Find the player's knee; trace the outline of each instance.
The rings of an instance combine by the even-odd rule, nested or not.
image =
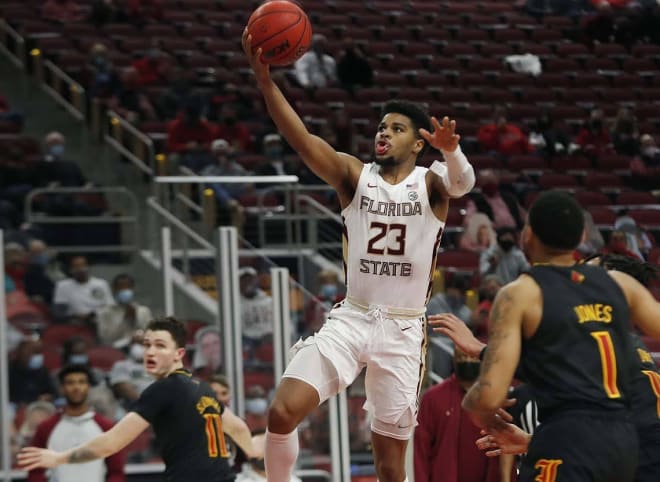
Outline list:
[[[376,462],[376,469],[378,480],[380,482],[402,482],[405,478],[405,471],[403,465],[395,458],[385,458]]]
[[[299,422],[299,415],[287,404],[281,400],[275,399],[272,403],[268,411],[268,427],[271,432],[280,433],[290,433],[295,429]]]

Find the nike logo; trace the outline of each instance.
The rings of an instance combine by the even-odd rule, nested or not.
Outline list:
[[[373,185],[369,183],[366,185],[370,188],[374,188],[378,186],[377,185]]]
[[[411,326],[401,329],[402,332],[411,329],[409,328],[413,328]]]
[[[396,426],[400,429],[405,429],[410,427],[411,425],[404,426],[398,425]]]

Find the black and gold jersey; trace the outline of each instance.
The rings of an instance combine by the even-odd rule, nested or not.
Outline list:
[[[648,350],[639,336],[633,334],[633,346],[636,364],[633,376],[632,385],[632,396],[633,420],[637,428],[646,432],[650,430],[654,432],[656,440],[660,440],[660,373],[656,364]]]
[[[144,391],[132,409],[152,425],[165,463],[165,480],[173,482],[191,481],[222,482],[234,480],[234,475],[228,463],[229,455],[225,442],[221,416],[224,409],[212,390],[206,383],[192,378],[187,370],[177,370],[168,376],[153,383]]]
[[[522,342],[521,366],[524,378],[532,388],[533,397],[538,405],[540,421],[552,413],[565,410],[590,410],[603,411],[624,410],[630,405],[630,388],[633,364],[630,331],[629,310],[625,296],[620,288],[603,268],[586,265],[563,267],[548,265],[536,265],[528,273],[540,287],[543,299],[542,317],[536,333],[529,339]]]

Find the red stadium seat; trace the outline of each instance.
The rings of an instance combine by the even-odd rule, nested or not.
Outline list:
[[[608,196],[600,192],[596,191],[577,191],[574,196],[576,200],[583,208],[587,208],[593,206],[606,206],[612,203],[611,202]]]
[[[254,371],[246,370],[244,373],[244,385],[246,389],[255,386],[261,386],[264,390],[268,391],[274,387],[275,383],[274,374],[270,371]]]
[[[479,254],[470,251],[460,250],[449,250],[438,253],[436,267],[443,268],[449,271],[458,271],[473,272],[478,269],[479,263]]]
[[[594,190],[598,189],[602,190],[608,188],[623,188],[623,181],[618,175],[610,173],[598,172],[594,172],[585,178],[584,182],[586,187]]]
[[[612,228],[616,220],[616,216],[615,212],[611,209],[607,207],[603,206],[594,206],[586,208],[591,215],[595,224]]]
[[[84,326],[68,324],[54,324],[47,327],[42,334],[42,338],[44,345],[53,345],[58,346],[63,344],[64,342],[73,337],[80,337],[85,339],[89,342],[93,344],[94,340],[94,336],[89,328]]]
[[[633,209],[628,212],[628,215],[636,221],[638,225],[645,227],[652,227],[655,229],[660,228],[660,209]]]
[[[125,354],[121,351],[111,346],[107,346],[99,345],[88,349],[87,354],[89,358],[89,362],[91,366],[107,372],[111,370],[114,363],[125,358]]]
[[[622,205],[642,205],[647,204],[652,205],[658,203],[658,199],[654,195],[649,192],[639,191],[623,191],[617,195],[616,203]]]
[[[545,173],[540,177],[538,182],[540,187],[543,189],[568,188],[578,188],[578,183],[574,176],[567,174],[563,174]]]
[[[610,153],[605,154],[601,154],[596,161],[596,166],[600,169],[608,171],[629,170],[630,166],[631,159],[627,156],[618,154]]]

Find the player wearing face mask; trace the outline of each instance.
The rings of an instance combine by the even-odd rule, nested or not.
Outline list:
[[[98,324],[98,333],[101,343],[119,348],[124,348],[128,346],[135,330],[144,329],[152,317],[151,311],[148,307],[138,304],[134,299],[135,280],[129,275],[124,273],[116,276],[112,283],[112,292],[115,303],[100,309],[97,316]]]
[[[492,246],[481,254],[480,261],[480,273],[482,276],[490,274],[495,274],[505,284],[517,278],[520,274],[528,269],[529,265],[522,250],[516,246],[516,230],[512,228],[501,228],[497,230],[497,244]]]

